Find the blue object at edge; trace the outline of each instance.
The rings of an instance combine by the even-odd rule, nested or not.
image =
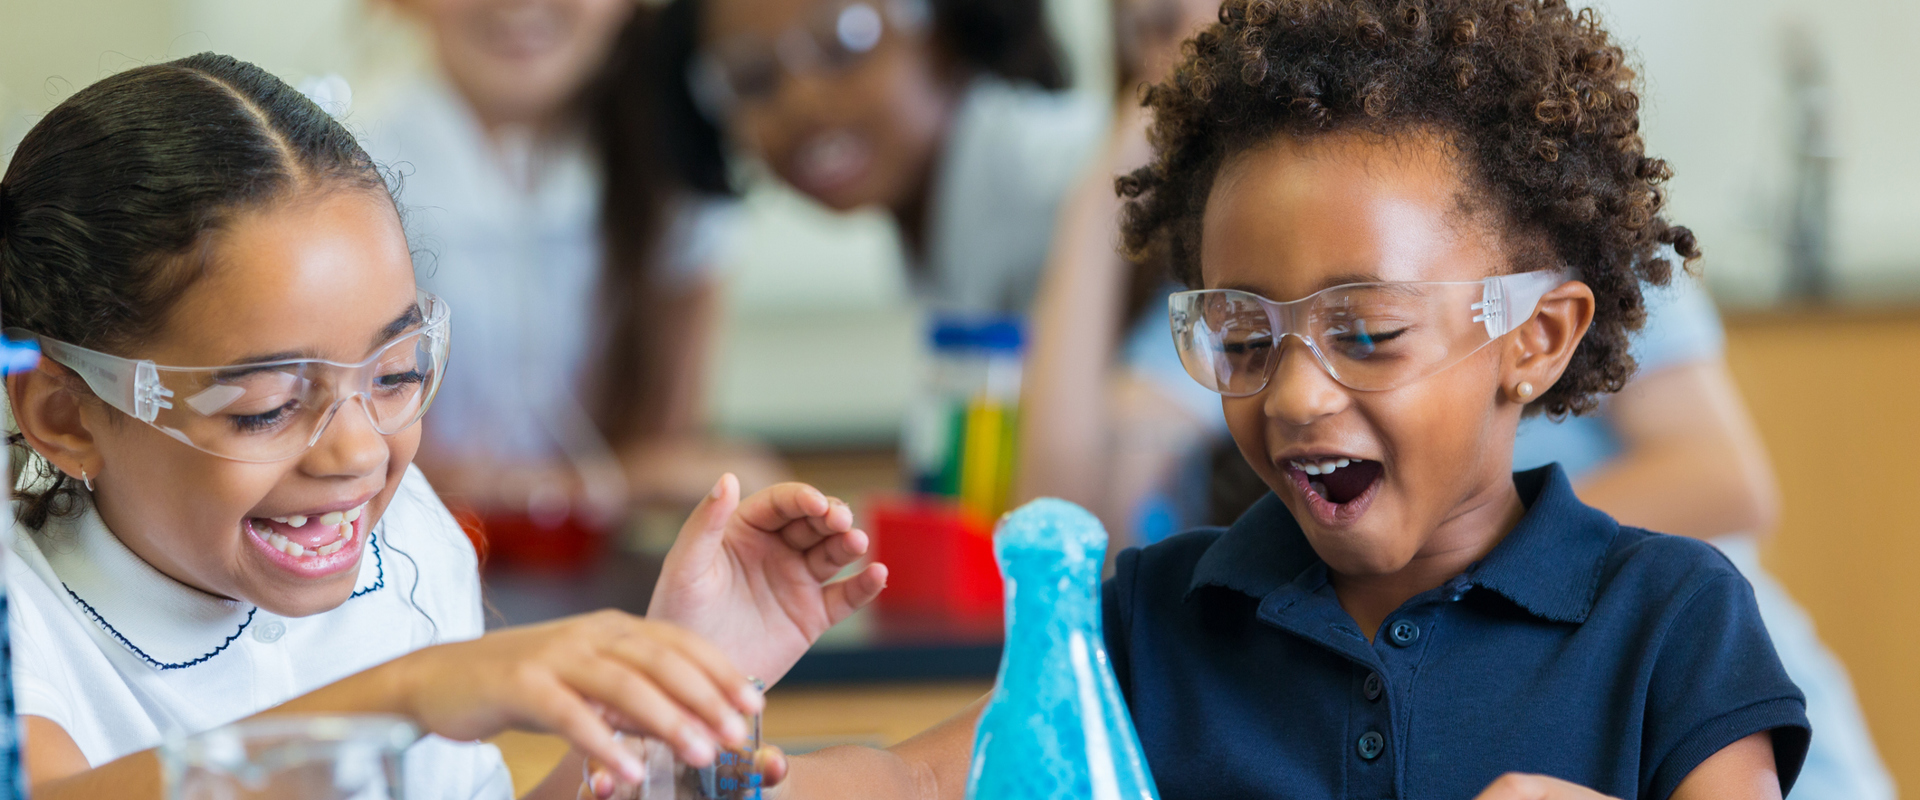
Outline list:
[[[1056,499],[1040,499],[1004,516],[995,532],[994,549],[1005,583],[1007,638],[995,690],[977,728],[966,797],[973,800],[1158,800],[1157,792],[1104,647],[1099,587],[1108,538],[1096,517],[1076,505]]]

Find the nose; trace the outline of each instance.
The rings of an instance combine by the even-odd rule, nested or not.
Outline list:
[[[1279,359],[1264,394],[1263,410],[1268,418],[1292,426],[1304,426],[1345,409],[1349,400],[1346,389],[1333,380],[1306,343],[1296,335],[1283,336]]]
[[[317,440],[304,456],[302,466],[308,473],[322,477],[364,477],[383,469],[390,454],[387,439],[374,428],[365,394],[356,394],[341,401],[333,410]]]

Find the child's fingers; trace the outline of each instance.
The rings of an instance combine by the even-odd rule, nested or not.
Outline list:
[[[688,657],[672,649],[648,645],[633,641],[619,641],[611,645],[612,654],[646,675],[671,700],[696,715],[729,746],[738,746],[746,742],[750,732],[745,719],[707,671]]]
[[[766,745],[753,754],[753,768],[762,778],[762,785],[766,787],[776,786],[783,781],[787,774],[788,766],[784,753],[778,746]]]
[[[648,623],[653,625],[658,639],[671,645],[703,669],[716,685],[732,691],[728,698],[734,707],[745,713],[760,713],[764,708],[764,699],[762,695],[725,654],[705,639],[674,625],[661,623]]]
[[[602,719],[600,714],[577,695],[557,685],[551,685],[533,691],[533,721],[542,728],[568,741],[591,758],[612,766],[624,781],[636,783],[645,778],[643,766],[635,756],[620,744],[613,731]]]
[[[830,580],[842,569],[862,557],[868,550],[869,538],[865,532],[856,529],[846,533],[828,538],[805,553],[808,569],[815,579],[822,582]]]
[[[826,495],[810,485],[792,482],[779,484],[755,494],[742,503],[738,513],[747,524],[764,531],[779,531],[792,522],[814,517],[826,517],[833,509],[833,503]]]
[[[622,663],[604,659],[594,659],[586,663],[573,665],[565,677],[582,695],[597,699],[632,722],[645,733],[670,743],[687,763],[704,767],[711,763],[717,751],[713,733],[705,723],[682,707],[652,682]],[[605,728],[605,723],[596,718],[595,722]],[[622,749],[628,759],[632,759],[631,754]],[[589,751],[590,756],[605,758]]]
[[[836,499],[831,499],[829,514],[789,521],[776,532],[791,549],[803,553],[812,550],[822,542],[841,536],[854,530],[852,512],[844,503]]]
[[[831,624],[837,624],[875,599],[885,587],[888,570],[884,564],[875,563],[853,576],[827,585],[823,590],[823,601]]]

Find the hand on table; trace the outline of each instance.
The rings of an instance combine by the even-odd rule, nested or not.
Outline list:
[[[1587,788],[1562,780],[1546,776],[1511,773],[1502,776],[1476,797],[1476,800],[1609,800],[1613,799]]]
[[[853,576],[833,582],[835,574],[867,553],[869,536],[854,527],[852,513],[846,504],[802,483],[782,483],[740,501],[738,481],[729,473],[691,514],[666,558],[647,616],[681,625],[712,643],[741,669],[770,686],[779,680],[825,631],[875,599],[886,583],[886,567],[873,563]]]

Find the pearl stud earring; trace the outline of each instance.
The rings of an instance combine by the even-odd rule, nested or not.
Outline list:
[[[1515,385],[1514,390],[1514,394],[1523,402],[1531,399],[1535,391],[1533,386],[1530,382],[1522,381]]]

